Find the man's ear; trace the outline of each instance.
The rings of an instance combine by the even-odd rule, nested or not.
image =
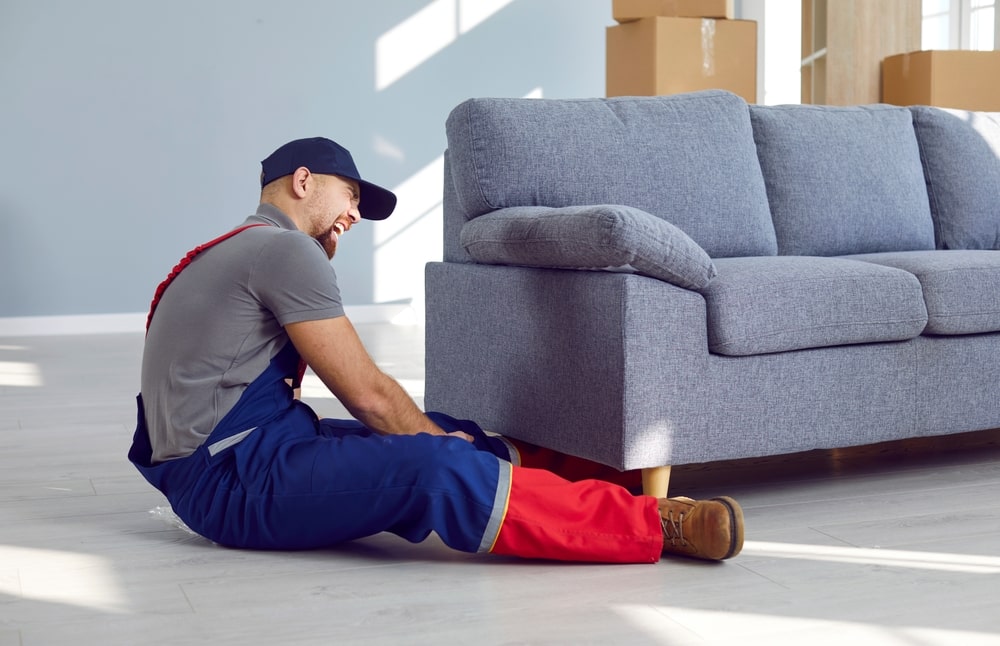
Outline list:
[[[300,167],[295,170],[291,176],[291,188],[294,195],[299,198],[304,198],[306,194],[307,186],[312,173],[305,167]]]

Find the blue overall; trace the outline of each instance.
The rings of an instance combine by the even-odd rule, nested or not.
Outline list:
[[[138,420],[129,458],[145,478],[166,496],[176,514],[196,533],[225,546],[262,549],[317,549],[388,530],[412,542],[422,541],[434,530],[449,547],[468,552],[486,552],[549,559],[613,562],[656,562],[664,545],[656,499],[632,496],[627,489],[597,479],[567,480],[544,469],[554,466],[568,468],[582,462],[539,447],[519,447],[498,437],[487,436],[475,423],[432,412],[426,415],[446,432],[465,431],[475,442],[438,435],[379,435],[354,420],[319,419],[307,405],[295,399],[287,380],[300,381],[305,366],[289,340],[197,449],[188,456],[154,464],[141,393],[137,398]],[[189,252],[158,287],[150,307],[147,328],[166,289],[197,255],[247,228],[266,225],[250,224],[233,230]],[[524,448],[536,468],[514,466]],[[587,473],[607,468],[589,462]]]
[[[225,546],[261,549],[302,549],[319,548],[386,531],[418,543],[435,530],[448,546],[465,552],[490,551],[502,524],[510,487],[511,467],[506,446],[497,438],[486,436],[476,424],[434,412],[427,415],[446,431],[463,430],[476,438],[474,444],[452,437],[426,435],[380,436],[354,420],[318,419],[312,409],[294,398],[286,379],[294,375],[300,358],[290,341],[193,454],[153,465],[141,394],[138,398],[138,421],[129,457],[145,478],[166,496],[176,514],[196,533]]]

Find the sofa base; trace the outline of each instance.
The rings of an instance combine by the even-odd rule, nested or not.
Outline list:
[[[489,430],[624,470],[643,469],[863,445],[906,438],[1000,428],[1000,398],[995,397],[1000,375],[1000,334],[920,337],[904,341],[821,348],[743,357],[727,357],[708,353],[704,299],[700,295],[651,278],[629,274],[432,262],[427,268],[426,377],[425,406],[476,421]]]

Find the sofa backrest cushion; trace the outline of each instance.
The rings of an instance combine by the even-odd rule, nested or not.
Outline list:
[[[470,99],[457,106],[448,117],[446,128],[455,201],[467,220],[501,208],[529,206],[565,207],[599,204],[618,204],[638,208],[677,226],[713,257],[776,254],[777,246],[760,168],[756,156],[747,104],[734,94],[715,90],[662,97],[626,97],[602,99]]]
[[[786,106],[750,106],[750,113],[760,162],[765,179],[780,255],[834,256],[856,253],[934,249],[934,232],[917,144],[909,109],[878,105],[849,107],[792,105]]]
[[[1000,113],[974,112],[919,106],[911,108],[925,176],[938,247],[942,249],[1000,249]]]

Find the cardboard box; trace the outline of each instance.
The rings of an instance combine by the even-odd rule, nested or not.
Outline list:
[[[606,96],[650,96],[681,93],[707,89],[725,89],[742,97],[749,103],[756,103],[757,69],[757,26],[756,21],[653,17],[607,27]]]
[[[637,20],[648,17],[704,17],[724,19],[732,19],[734,15],[734,0],[613,0],[613,16],[616,21],[623,23]]]
[[[891,56],[884,59],[882,65],[882,102],[898,105],[927,105],[976,111],[1000,111],[1000,51],[945,50],[941,51],[922,51]]]

